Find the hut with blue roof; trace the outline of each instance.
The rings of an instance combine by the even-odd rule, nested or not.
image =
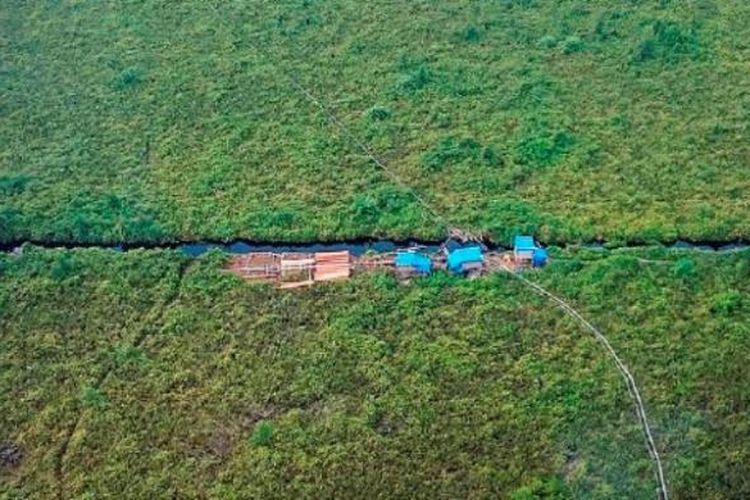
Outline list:
[[[450,252],[447,257],[447,267],[449,271],[459,274],[464,274],[473,271],[477,271],[482,269],[484,262],[484,258],[482,250],[480,246],[470,246],[456,249]]]
[[[532,261],[534,252],[537,247],[532,236],[522,235],[516,235],[514,241],[514,257],[517,263],[526,262],[530,263]]]
[[[429,275],[432,271],[432,261],[428,256],[415,252],[403,251],[405,252],[398,252],[394,262],[397,272],[401,275]]]
[[[526,264],[535,267],[542,267],[547,264],[548,255],[546,250],[537,245],[532,236],[524,235],[517,235],[514,240],[514,257],[517,265],[521,265]]]

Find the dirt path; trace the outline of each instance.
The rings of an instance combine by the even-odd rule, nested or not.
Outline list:
[[[663,500],[668,500],[668,490],[661,461],[646,414],[641,395],[634,378],[609,342],[607,338],[570,305],[562,299],[517,273],[501,261],[497,269],[507,272],[539,294],[551,300],[593,334],[605,348],[614,361],[625,382],[627,389],[634,401],[637,415],[645,436],[647,447],[655,467],[655,473],[658,485],[658,496]],[[430,215],[446,227],[450,236],[456,235],[465,241],[475,241],[481,244],[481,238],[457,228],[435,207],[380,159],[370,146],[361,141],[324,103],[302,84],[296,74],[288,74],[290,83],[304,98],[329,120],[332,125],[390,178],[399,185],[408,190]],[[266,56],[273,60],[267,52]]]
[[[603,333],[595,327],[570,305],[562,299],[539,285],[529,280],[520,274],[504,266],[498,268],[509,274],[540,295],[552,301],[592,333],[595,337],[604,347],[615,363],[624,380],[629,393],[634,401],[637,416],[645,436],[647,447],[654,463],[659,497],[663,500],[668,500],[668,490],[661,460],[646,413],[645,408],[640,392],[633,376]]]

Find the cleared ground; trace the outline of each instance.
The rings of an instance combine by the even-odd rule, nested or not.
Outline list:
[[[0,241],[27,238],[78,241],[117,241],[246,237],[258,240],[312,240],[378,236],[434,238],[446,229],[361,154],[291,85],[290,76],[321,98],[357,137],[371,144],[394,170],[455,225],[506,241],[518,230],[531,231],[547,241],[604,238],[612,240],[731,239],[750,236],[749,169],[750,4],[740,0],[675,2],[543,1],[290,1],[148,2],[7,1],[0,15],[3,52],[0,79]]]
[[[192,263],[172,252],[33,251],[18,257],[0,256],[0,443],[22,449],[21,463],[0,467],[0,495],[9,497],[50,496],[228,496],[273,498],[295,496],[408,496],[417,498],[556,494],[564,498],[653,497],[654,474],[629,397],[609,358],[587,332],[511,278],[501,275],[470,281],[439,275],[404,286],[387,275],[364,276],[352,281],[292,292],[250,285],[222,272],[219,256]],[[567,298],[608,335],[639,381],[674,498],[740,498],[750,495],[748,407],[748,371],[750,254],[716,255],[654,251],[599,254],[558,254],[551,268],[529,276]]]

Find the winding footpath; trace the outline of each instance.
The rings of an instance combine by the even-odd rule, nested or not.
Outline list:
[[[634,401],[639,421],[644,433],[648,450],[654,464],[659,496],[663,500],[668,500],[668,488],[660,456],[647,417],[644,404],[640,392],[634,378],[627,367],[622,361],[606,337],[571,306],[562,299],[537,284],[530,281],[521,275],[504,266],[500,266],[501,270],[507,272],[538,293],[554,302],[593,334],[596,338],[605,348],[614,361],[625,382],[627,389]],[[307,89],[303,87],[296,75],[290,75],[291,84],[314,106],[344,135],[389,177],[411,192],[415,199],[426,208],[426,210],[449,229],[449,237],[455,236],[465,241],[474,241],[481,244],[480,240],[470,233],[464,232],[449,223],[445,217],[423,197],[405,182],[382,161],[378,156],[373,153],[372,149],[354,136],[337,116]]]
[[[644,433],[648,450],[654,463],[659,495],[662,500],[668,500],[668,488],[661,460],[647,416],[644,404],[640,392],[633,376],[603,333],[596,328],[576,310],[561,298],[555,295],[541,286],[529,280],[522,275],[506,267],[500,268],[540,295],[552,301],[592,333],[595,337],[604,347],[612,359],[623,378],[629,393],[634,401],[637,416]]]

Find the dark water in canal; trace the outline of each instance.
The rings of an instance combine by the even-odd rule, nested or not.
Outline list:
[[[464,246],[470,246],[476,244],[462,244],[456,241],[434,242],[380,240],[366,240],[346,242],[290,244],[256,243],[244,240],[237,240],[230,242],[188,242],[165,244],[134,244],[128,245],[82,244],[35,241],[13,243],[0,246],[0,253],[19,252],[24,244],[45,248],[64,248],[69,249],[100,248],[121,252],[139,249],[151,249],[176,250],[192,257],[198,257],[212,250],[217,250],[232,254],[245,254],[255,252],[267,252],[280,253],[295,252],[308,253],[342,251],[346,250],[356,257],[370,252],[379,253],[387,253],[399,250],[418,249],[427,253],[434,253],[445,247],[450,250]],[[730,243],[696,242],[678,241],[664,245],[665,248],[711,252],[732,252],[750,248],[749,242],[741,241]],[[604,243],[571,244],[570,247],[579,247],[594,250],[605,250],[609,247]],[[486,247],[490,250],[506,250],[509,248],[487,242]],[[625,245],[629,248],[649,248],[657,245]]]

